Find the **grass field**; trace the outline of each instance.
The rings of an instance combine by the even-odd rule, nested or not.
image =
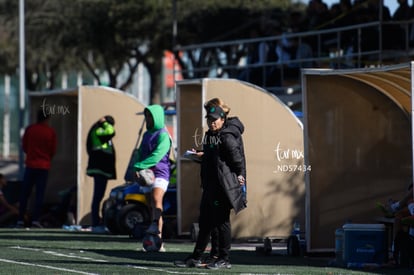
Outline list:
[[[172,261],[185,258],[192,250],[194,244],[187,239],[173,240],[166,240],[165,245],[167,252],[161,253],[146,253],[141,251],[141,244],[136,240],[131,239],[127,236],[101,235],[85,232],[72,232],[61,229],[9,229],[1,228],[0,233],[0,274],[100,274],[254,274],[281,274],[286,275],[295,274],[322,275],[371,274],[388,274],[393,275],[414,274],[411,270],[384,268],[369,270],[352,270],[344,268],[336,268],[328,265],[332,258],[316,257],[290,257],[281,253],[273,253],[268,256],[255,252],[255,244],[246,245],[234,244],[231,253],[232,269],[214,271],[214,270],[190,268],[176,268]]]

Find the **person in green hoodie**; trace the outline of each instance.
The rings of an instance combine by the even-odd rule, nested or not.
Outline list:
[[[114,145],[112,139],[115,135],[115,131],[114,127],[115,121],[113,117],[109,115],[106,115],[98,120],[91,128],[88,133],[87,140],[87,152],[89,156],[87,171],[87,175],[94,178],[94,188],[91,208],[92,222],[92,232],[99,233],[105,233],[105,228],[102,224],[99,213],[100,205],[106,190],[108,180],[112,179],[116,179],[116,158]]]
[[[170,166],[169,155],[171,147],[171,138],[165,126],[165,119],[164,110],[162,106],[156,104],[147,106],[144,111],[147,131],[144,134],[138,150],[138,155],[134,166],[137,178],[141,177],[139,171],[146,169],[150,169],[153,173],[155,178],[154,182],[151,186],[151,196],[152,222],[147,231],[147,233],[157,235],[161,238],[163,222],[162,218],[163,206],[163,198],[169,184],[170,172]]]

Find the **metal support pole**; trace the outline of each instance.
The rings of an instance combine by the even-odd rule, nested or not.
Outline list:
[[[172,6],[173,4],[173,11],[172,9],[173,14],[172,31],[172,41],[173,59],[173,80],[175,84],[176,76],[176,69],[175,71],[176,58],[178,55],[178,53],[176,49],[177,39],[177,1],[175,0],[171,0],[173,1]]]
[[[21,147],[21,138],[24,132],[24,121],[26,103],[25,101],[26,97],[25,76],[25,23],[24,16],[25,18],[24,9],[24,0],[19,0],[19,76],[20,82],[19,80],[20,85],[19,102],[19,127],[20,131],[19,136],[20,140],[19,141],[19,177],[22,181],[23,178],[24,162],[24,154]]]

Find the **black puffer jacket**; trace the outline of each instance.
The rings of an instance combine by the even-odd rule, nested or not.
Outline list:
[[[212,201],[217,200],[219,201],[225,199],[235,211],[237,213],[246,207],[245,202],[237,176],[241,175],[246,178],[246,166],[242,136],[244,131],[244,127],[240,120],[236,117],[232,117],[227,119],[221,130],[216,133],[207,131],[204,137],[203,148],[204,153],[201,165],[201,177],[203,190],[203,198]]]

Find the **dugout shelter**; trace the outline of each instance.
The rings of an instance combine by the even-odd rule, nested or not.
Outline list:
[[[274,95],[254,85],[234,79],[223,79],[206,78],[193,80],[184,80],[176,82],[177,102],[177,135],[178,139],[177,150],[178,178],[177,182],[178,226],[178,234],[186,234],[191,232],[192,224],[197,222],[201,195],[200,180],[200,164],[182,157],[185,151],[193,148],[202,149],[202,138],[207,128],[203,106],[206,101],[216,97],[221,98],[231,109],[229,116],[237,116],[243,123],[246,129],[243,135],[247,167],[247,194],[248,206],[236,216],[232,213],[231,217],[232,227],[232,236],[237,239],[262,238],[266,237],[277,238],[286,238],[290,235],[294,221],[299,221],[304,227],[305,213],[304,209],[305,191],[303,167],[303,132],[302,123],[288,107]]]
[[[376,223],[376,217],[383,215],[376,206],[377,202],[384,203],[390,198],[400,199],[413,181],[412,164],[413,155],[412,144],[412,87],[413,63],[371,68],[341,70],[313,69],[302,70],[302,83],[305,156],[305,165],[312,166],[312,171],[306,171],[305,177],[306,185],[306,232],[307,250],[311,252],[333,251],[335,247],[335,230],[347,223]]]
[[[87,225],[91,224],[90,215],[91,203],[93,192],[93,179],[85,174],[88,161],[88,156],[86,150],[86,139],[90,127],[103,116],[110,115],[114,116],[116,134],[113,140],[116,152],[116,160],[117,180],[109,180],[104,199],[108,197],[111,189],[116,186],[124,183],[124,176],[130,157],[135,146],[144,117],[135,114],[143,111],[145,106],[134,97],[120,90],[99,86],[81,86],[76,89],[46,92],[33,92],[29,94],[30,102],[30,113],[31,121],[35,121],[37,109],[41,108],[52,115],[50,122],[51,126],[56,130],[58,143],[56,155],[53,159],[45,197],[45,204],[59,203],[59,192],[73,186],[77,186],[76,215],[78,224]]]

